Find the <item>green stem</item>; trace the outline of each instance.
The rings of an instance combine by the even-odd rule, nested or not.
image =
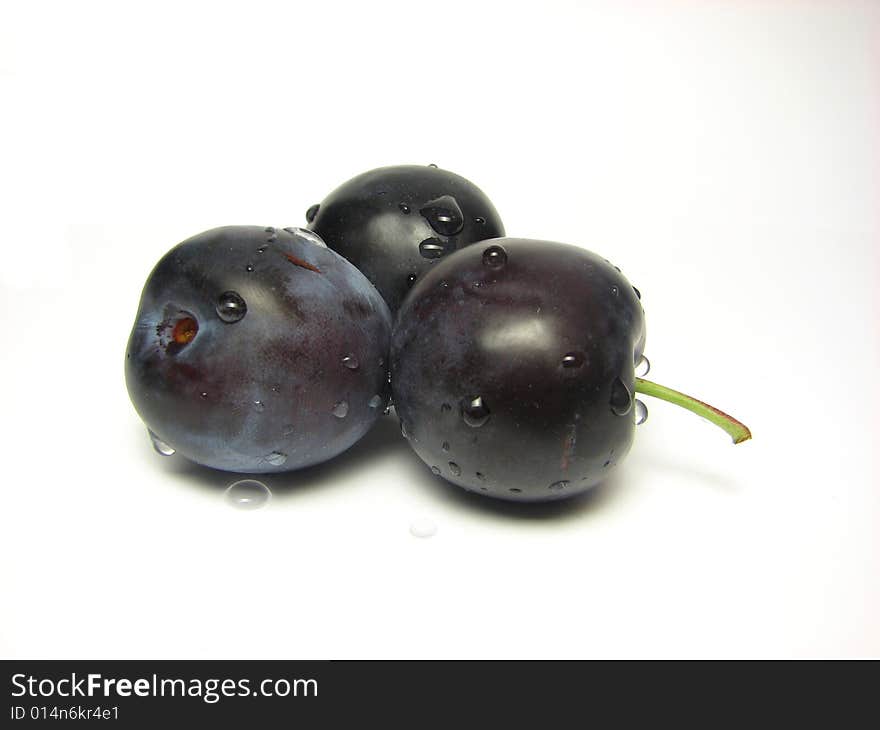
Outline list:
[[[751,438],[751,432],[745,425],[731,416],[714,407],[685,394],[662,385],[637,377],[635,381],[635,391],[645,395],[656,397],[688,410],[704,418],[722,429],[731,436],[736,445]]]

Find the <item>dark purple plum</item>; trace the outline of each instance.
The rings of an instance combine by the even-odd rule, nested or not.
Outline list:
[[[459,175],[431,166],[406,165],[378,168],[357,176],[338,187],[319,204],[311,206],[305,214],[309,227],[324,239],[328,246],[342,255],[360,269],[382,294],[392,312],[396,311],[415,280],[450,253],[478,241],[505,235],[501,219],[487,196],[475,185]]]
[[[175,451],[195,462],[218,469],[247,473],[279,472],[301,468],[330,459],[358,441],[382,413],[388,400],[387,365],[391,326],[391,314],[378,292],[354,266],[328,248],[310,230],[231,225],[201,233],[176,246],[159,261],[146,283],[127,348],[125,374],[130,398],[163,454]]]
[[[634,376],[645,346],[645,321],[639,293],[616,268],[601,257],[582,248],[554,242],[502,238],[462,249],[439,264],[418,281],[398,313],[391,349],[393,397],[403,431],[414,451],[436,474],[468,490],[497,498],[520,501],[545,501],[578,495],[604,481],[629,452],[634,436],[637,390],[671,400],[674,392]]]

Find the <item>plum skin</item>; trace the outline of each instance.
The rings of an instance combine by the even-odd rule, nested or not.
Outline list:
[[[420,252],[420,243],[433,239],[448,253],[479,241],[504,235],[503,223],[491,201],[477,186],[459,175],[432,166],[403,165],[379,168],[360,174],[336,188],[307,214],[310,229],[317,233],[328,245],[358,267],[376,287],[394,314],[414,282],[443,258],[425,258]],[[421,212],[426,205],[444,196],[453,197],[462,214],[461,229],[450,235],[439,232]]]
[[[393,400],[411,447],[434,473],[470,491],[510,501],[546,501],[578,495],[602,482],[626,455],[634,439],[634,367],[645,347],[644,312],[635,290],[617,269],[601,257],[582,248],[554,242],[501,238],[460,250],[436,266],[415,285],[398,314],[391,349]],[[492,250],[500,246],[503,251],[493,259]]]
[[[184,457],[203,465],[232,472],[255,473],[287,471],[319,463],[344,451],[362,437],[382,413],[389,396],[387,382],[391,316],[380,295],[355,267],[322,245],[311,232],[247,226],[230,226],[203,232],[176,246],[159,261],[146,282],[126,351],[125,382],[133,404],[147,427]],[[247,306],[243,316],[220,309],[233,321],[223,321],[218,310],[219,299],[228,292],[238,293]]]

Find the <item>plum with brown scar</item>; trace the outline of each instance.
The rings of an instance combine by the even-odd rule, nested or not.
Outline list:
[[[125,371],[129,395],[160,453],[168,455],[176,452],[197,463],[233,472],[258,473],[293,470],[330,459],[357,442],[381,415],[388,401],[388,352],[392,317],[380,294],[354,266],[327,247],[310,230],[253,226],[230,226],[203,232],[176,246],[160,260],[146,282],[127,349]]]

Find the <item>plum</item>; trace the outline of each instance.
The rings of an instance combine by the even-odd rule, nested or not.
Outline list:
[[[127,349],[125,367],[126,384],[133,404],[161,453],[177,452],[196,463],[223,470],[247,473],[277,472],[297,469],[329,459],[355,444],[381,415],[388,400],[388,353],[392,317],[380,294],[352,264],[324,246],[319,237],[305,229],[250,226],[230,226],[206,231],[178,244],[159,261],[146,282]]]
[[[729,416],[684,395],[635,376],[635,367],[642,359],[647,331],[639,292],[605,259],[581,248],[555,242],[501,238],[457,251],[420,278],[400,309],[392,339],[391,356],[393,397],[403,432],[415,452],[435,474],[471,491],[506,500],[541,502],[580,494],[605,480],[623,460],[632,445],[638,404],[633,397],[637,391],[674,401],[725,427],[735,440],[748,439],[748,430]]]
[[[384,297],[392,312],[396,311],[412,284],[426,271],[449,253],[481,240],[505,235],[503,224],[491,201],[477,186],[459,175],[431,166],[406,165],[379,168],[361,174],[338,187],[321,202],[310,207],[306,214],[307,223],[328,245],[360,269]]]

